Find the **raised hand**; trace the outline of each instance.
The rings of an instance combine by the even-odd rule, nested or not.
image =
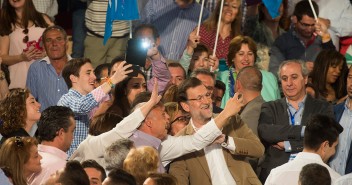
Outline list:
[[[153,89],[150,100],[148,102],[153,106],[157,104],[161,100],[162,96],[160,95],[158,95],[158,82],[156,78],[152,79],[154,80],[154,84]]]
[[[122,81],[129,76],[127,75],[133,71],[132,69],[127,70],[127,69],[132,67],[132,65],[130,64],[125,65],[126,63],[126,61],[123,61],[119,66],[115,65],[113,70],[115,70],[116,71],[111,78],[110,77],[112,83],[115,84],[116,84]]]
[[[211,66],[212,71],[214,71],[218,69],[219,63],[219,59],[215,56],[210,55],[209,58],[209,66]]]
[[[245,104],[244,103],[242,94],[238,93],[235,93],[234,97],[230,98],[227,102],[223,111],[228,116],[232,116],[238,113]]]

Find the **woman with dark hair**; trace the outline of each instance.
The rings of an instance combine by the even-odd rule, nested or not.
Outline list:
[[[134,74],[136,71],[137,75],[136,77],[128,77],[124,80],[116,85],[114,91],[114,99],[112,104],[108,109],[106,112],[110,112],[115,113],[123,117],[129,116],[131,108],[131,105],[136,95],[142,92],[145,92],[147,87],[146,80],[145,76],[143,72],[135,68],[134,69]]]
[[[32,0],[4,0],[2,6],[0,20],[1,24],[0,31],[0,55],[3,60],[3,64],[9,65],[10,77],[11,81],[10,88],[24,88],[26,83],[27,74],[29,67],[35,60],[43,58],[46,55],[41,46],[41,39],[40,39],[45,28],[53,24],[48,16],[37,11],[34,6]]]
[[[322,50],[319,54],[315,60],[313,70],[310,75],[310,81],[313,86],[317,89],[316,93],[316,97],[325,99],[330,102],[336,103],[341,101],[347,95],[346,88],[346,78],[348,73],[348,69],[345,57],[336,50]]]
[[[227,59],[228,66],[229,70],[219,71],[217,75],[218,80],[220,80],[226,84],[226,90],[222,99],[221,107],[224,107],[229,98],[233,96],[236,90],[235,88],[236,80],[237,75],[241,69],[247,66],[254,66],[256,61],[257,55],[257,48],[255,42],[250,37],[246,36],[242,36],[240,35],[231,40],[229,47],[229,51]],[[262,81],[263,87],[261,91],[261,95],[265,101],[271,101],[280,98],[280,94],[276,77],[271,73],[265,70],[261,70],[262,76]]]
[[[37,140],[31,137],[19,137],[18,136],[7,139],[1,147],[0,154],[0,166],[6,166],[11,170],[12,174],[12,181],[14,185],[27,185],[27,180],[33,173],[37,173],[41,171],[41,165],[40,161],[42,158],[38,152],[37,145]]]
[[[5,99],[0,102],[0,133],[3,137],[0,142],[1,145],[4,141],[8,138],[15,136],[30,136],[29,133],[34,125],[39,119],[41,115],[40,110],[40,105],[35,99],[28,89],[11,89],[5,98]]]
[[[194,70],[202,68],[203,69],[210,69],[210,66],[215,66],[211,64],[210,65],[211,60],[209,57],[209,49],[203,44],[197,44],[197,45],[193,50],[193,54],[189,57],[185,55],[184,54],[180,60],[180,64],[182,65],[182,67],[187,71],[188,77]],[[217,65],[214,67],[217,68]]]

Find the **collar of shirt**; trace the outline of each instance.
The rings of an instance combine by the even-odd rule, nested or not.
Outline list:
[[[297,109],[299,110],[304,107],[307,96],[308,95],[305,95],[302,101],[298,103],[299,108]],[[287,105],[289,109],[294,109],[296,111],[294,107],[293,108],[292,104],[290,104],[287,98],[285,98]]]
[[[46,62],[47,64],[51,64],[51,62],[48,56],[44,57],[44,58],[39,61],[41,62]],[[71,60],[73,58],[69,55],[67,55],[67,61]]]
[[[294,26],[291,28],[292,35],[297,38],[304,47],[307,47],[314,43],[314,42],[316,38],[317,37],[313,34],[312,36],[307,43],[307,44],[303,42],[301,38],[300,38],[298,33],[295,31]]]
[[[67,159],[68,155],[63,151],[55,147],[46,145],[39,144],[38,147],[38,151],[41,152],[45,153],[49,153],[53,155],[57,156],[62,159],[65,160]]]
[[[150,144],[150,146],[151,146],[158,150],[161,143],[161,140],[155,137],[145,133],[139,130],[137,130],[132,136],[132,137],[137,138],[143,138],[144,141]]]
[[[69,93],[71,93],[78,97],[80,97],[85,96],[81,94],[76,90],[72,88],[70,88],[69,91]]]
[[[345,110],[349,110],[350,113],[352,111],[352,107],[350,107],[348,106],[349,102],[350,101],[352,100],[348,97],[347,98],[344,105],[345,109]],[[351,109],[350,110],[350,108],[351,108]]]
[[[302,152],[298,153],[294,160],[307,159],[311,160],[318,161],[321,163],[325,163],[322,160],[321,156],[315,153],[305,152]]]

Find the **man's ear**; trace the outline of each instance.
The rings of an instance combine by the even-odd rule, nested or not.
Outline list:
[[[77,83],[78,79],[79,78],[71,74],[69,77],[72,83],[73,85],[73,83]]]
[[[294,15],[292,15],[291,18],[291,22],[295,24],[299,21],[298,20],[296,16]]]
[[[184,111],[185,110],[186,112],[190,112],[190,108],[188,104],[184,102],[180,102],[180,104]]]
[[[65,133],[66,133],[64,129],[62,128],[61,128],[57,131],[57,135],[60,139],[63,138],[64,134]]]

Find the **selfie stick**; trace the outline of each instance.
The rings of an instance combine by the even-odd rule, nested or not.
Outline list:
[[[313,13],[315,20],[318,20],[318,18],[313,5],[311,0],[309,0],[309,3]]]
[[[216,56],[216,51],[218,39],[219,35],[220,27],[221,20],[223,8],[224,0],[221,0],[221,3],[219,16],[217,28],[216,37],[214,45],[214,47],[212,56]],[[212,66],[210,67],[210,71],[213,71]]]
[[[201,6],[201,8],[199,18],[197,30],[197,32],[196,36],[199,36],[199,32],[201,23],[202,16],[204,7],[204,4],[205,0],[203,0]]]

